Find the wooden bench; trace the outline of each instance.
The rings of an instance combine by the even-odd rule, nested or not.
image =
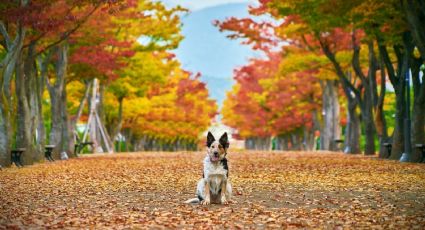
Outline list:
[[[74,155],[80,154],[83,148],[87,145],[92,145],[95,143],[91,142],[78,142],[80,143],[76,143],[74,149]]]
[[[13,164],[14,162],[16,166],[19,167],[23,167],[23,162],[22,164],[21,156],[26,149],[24,148],[19,148],[15,149],[12,149],[11,152],[11,159]]]
[[[391,154],[392,144],[393,143],[383,143],[383,145],[387,150],[387,156],[384,158],[389,158]]]
[[[419,150],[420,152],[421,150],[421,158],[420,162],[425,162],[425,144],[415,144],[415,148]]]
[[[45,158],[50,161],[54,161],[53,157],[52,159],[52,154],[53,150],[55,147],[55,145],[46,145],[45,148]]]

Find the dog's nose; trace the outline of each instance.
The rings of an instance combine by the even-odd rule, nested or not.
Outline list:
[[[218,152],[214,152],[214,156],[218,156],[219,155]]]

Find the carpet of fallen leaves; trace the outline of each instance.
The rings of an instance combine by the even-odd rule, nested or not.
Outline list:
[[[425,164],[413,164],[382,160],[373,157],[351,156],[338,153],[317,152],[313,153],[293,152],[274,153],[260,152],[229,153],[230,176],[234,189],[234,199],[237,203],[226,205],[215,205],[205,206],[182,203],[187,199],[193,198],[197,180],[201,177],[203,153],[157,153],[133,153],[106,155],[93,155],[65,161],[59,161],[28,166],[20,169],[12,167],[0,171],[0,228],[112,228],[116,229],[129,228],[206,228],[210,229],[233,228],[333,228],[339,229],[352,228],[399,229],[403,228],[418,229],[425,229]]]

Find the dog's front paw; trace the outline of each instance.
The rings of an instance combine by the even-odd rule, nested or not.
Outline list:
[[[203,205],[209,205],[210,204],[210,200],[204,199],[206,200],[202,200],[201,203]]]
[[[221,200],[221,204],[228,205],[229,203],[224,195],[223,197],[222,195]]]

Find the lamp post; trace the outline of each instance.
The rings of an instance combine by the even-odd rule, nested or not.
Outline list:
[[[406,109],[405,118],[404,122],[405,122],[404,134],[404,138],[405,150],[400,159],[400,162],[409,162],[411,157],[411,129],[410,108],[410,81],[409,68],[406,72],[405,82],[406,86]]]

